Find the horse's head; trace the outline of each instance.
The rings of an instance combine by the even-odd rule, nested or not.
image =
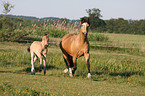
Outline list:
[[[43,36],[42,41],[44,45],[44,48],[47,48],[48,47],[49,35],[50,34],[44,33]]]
[[[85,37],[87,36],[88,32],[88,28],[90,24],[89,23],[89,19],[86,19],[82,18],[81,23],[81,31]]]

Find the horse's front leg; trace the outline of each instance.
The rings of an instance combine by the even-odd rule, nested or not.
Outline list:
[[[86,77],[91,78],[92,78],[90,71],[90,67],[89,58],[89,53],[85,53],[84,56],[86,60],[88,71],[88,76]]]
[[[73,57],[73,65],[74,63],[72,74],[73,72],[73,76],[77,68],[76,59],[76,57]]]

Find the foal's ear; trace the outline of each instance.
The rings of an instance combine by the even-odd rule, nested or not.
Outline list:
[[[49,34],[45,33],[44,32],[43,36],[49,36]]]

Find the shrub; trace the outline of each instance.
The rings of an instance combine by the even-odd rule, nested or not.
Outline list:
[[[18,24],[17,23],[16,21],[18,21],[17,19],[10,18],[6,16],[2,16],[0,19],[0,23],[1,21],[0,26],[0,41],[16,41],[21,39],[25,36],[31,33],[31,29],[30,28],[21,26],[22,25],[19,20]],[[30,30],[27,30],[28,29]]]
[[[27,31],[25,29],[21,29],[20,31],[20,29],[14,30],[10,30],[2,29],[4,30],[0,30],[0,41],[15,41],[23,39],[23,37],[31,33],[31,30]]]
[[[103,34],[89,34],[89,41],[108,41],[110,39],[108,37]]]
[[[44,34],[42,33],[50,33],[48,34],[52,37],[58,38],[62,38],[65,34],[69,33],[66,31],[68,30],[64,28],[66,27],[64,27],[60,24],[54,25],[56,24],[45,24],[43,25],[37,25],[33,27],[34,33],[33,34],[41,36]]]

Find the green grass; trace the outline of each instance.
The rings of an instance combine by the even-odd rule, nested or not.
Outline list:
[[[104,33],[100,33],[103,34],[109,38],[108,42],[104,42],[103,41],[104,45],[116,46],[123,47],[134,47],[142,49],[144,49],[145,45],[144,40],[145,42],[145,36],[143,35],[138,35],[124,34],[116,34]],[[102,45],[101,43],[102,43],[101,41],[100,43]],[[100,42],[96,42],[97,43],[98,43]]]
[[[125,49],[121,48],[116,50],[112,49],[95,48],[91,48],[90,55],[90,59],[91,71],[93,78],[91,79],[87,79],[87,69],[84,57],[82,57],[77,60],[77,64],[78,68],[74,77],[72,78],[69,77],[69,74],[63,74],[63,70],[65,69],[65,64],[63,60],[62,54],[58,46],[49,46],[47,56],[47,72],[45,77],[42,72],[38,73],[39,59],[35,64],[36,75],[30,75],[31,66],[30,61],[30,53],[27,52],[27,47],[31,44],[8,42],[0,42],[0,95],[4,96],[7,95],[12,95],[19,96],[17,95],[34,96],[41,95],[41,96],[45,95],[54,96],[78,96],[76,95],[85,96],[94,96],[98,95],[102,96],[125,96],[129,95],[130,96],[134,95],[137,96],[141,96],[145,95],[145,67],[144,62],[145,62],[143,49],[139,49],[143,46],[140,45],[143,39],[142,36],[137,35],[133,35],[133,37],[129,37],[122,34],[122,42],[118,38],[114,39],[112,38],[119,37],[119,35],[112,34],[104,34],[109,37],[109,41],[103,43],[114,44],[113,46],[115,46],[114,42],[118,41],[117,46],[121,46],[123,42],[129,46],[126,47],[133,47],[133,43],[135,48],[139,44],[139,48],[132,51],[128,52],[129,49]],[[138,38],[139,43],[131,39]],[[124,40],[124,37],[128,37],[128,41]],[[57,42],[60,40],[58,38]],[[56,38],[52,38],[53,40]],[[97,42],[100,43],[102,42]]]
[[[106,95],[113,96],[127,96],[125,95],[133,96],[131,95],[139,96],[139,95],[143,96],[145,93],[145,88],[140,86],[132,87],[132,85],[120,84],[115,83],[111,83],[104,81],[97,81],[82,79],[65,77],[51,76],[47,75],[45,76],[36,74],[35,76],[27,74],[14,73],[10,71],[11,72],[1,72],[1,77],[0,81],[2,82],[0,85],[2,90],[3,89],[0,94],[4,96],[7,94],[8,95],[12,94],[17,95],[25,95],[30,96],[30,95],[34,96],[34,94],[38,94],[43,96],[44,94],[48,94],[51,96],[58,96],[62,95],[67,96],[94,96],[98,95],[102,96]]]

